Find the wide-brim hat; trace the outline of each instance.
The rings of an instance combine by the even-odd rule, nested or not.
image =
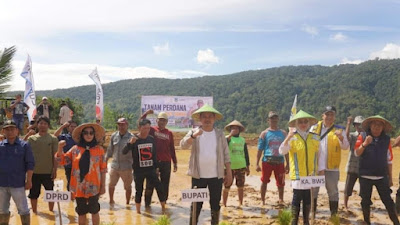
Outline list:
[[[296,125],[296,120],[301,119],[308,119],[309,121],[310,126],[318,122],[318,120],[313,116],[301,110],[295,114],[289,122],[289,127],[295,127]]]
[[[364,130],[366,130],[370,127],[370,123],[373,121],[380,121],[384,123],[384,130],[386,133],[390,133],[388,132],[392,131],[393,127],[389,121],[383,117],[379,115],[377,115],[369,117],[362,122],[362,126]]]
[[[223,117],[223,115],[218,111],[211,106],[207,104],[206,104],[199,109],[194,112],[191,116],[193,119],[199,121],[200,119],[200,114],[204,112],[208,112],[216,114],[215,115],[215,119],[217,120],[221,120]]]
[[[84,123],[75,128],[72,134],[72,137],[75,142],[78,143],[80,142],[81,134],[84,129],[88,127],[92,127],[94,129],[95,133],[95,137],[97,142],[102,141],[104,136],[105,136],[105,131],[103,127],[95,123]]]
[[[245,130],[245,128],[239,121],[235,120],[233,121],[227,125],[225,126],[225,130],[229,132],[230,132],[231,128],[231,126],[238,126],[240,131],[240,132],[244,132]]]

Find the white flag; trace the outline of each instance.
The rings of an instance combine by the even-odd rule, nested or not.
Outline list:
[[[99,75],[98,74],[97,69],[96,67],[90,75],[89,73],[89,77],[95,82],[96,86],[96,119],[100,120],[101,122],[103,119],[103,92]]]
[[[296,93],[295,98],[291,109],[291,113],[289,121],[294,117],[297,112],[297,95]]]
[[[24,98],[24,102],[29,106],[29,110],[27,112],[28,117],[29,121],[33,120],[36,114],[36,99],[34,81],[32,71],[32,65],[30,56],[28,54],[28,57],[25,65],[21,74],[22,77],[26,80],[25,87]]]

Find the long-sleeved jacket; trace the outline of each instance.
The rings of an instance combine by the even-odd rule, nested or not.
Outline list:
[[[126,153],[129,155],[123,155],[122,151],[123,149],[129,141],[132,136],[132,134],[128,132],[126,133],[121,137],[120,133],[117,131],[118,132],[114,132],[111,136],[110,143],[107,149],[107,156],[106,154],[107,159],[112,157],[111,166],[112,169],[119,170],[127,170],[132,168],[133,161],[132,157],[132,153],[130,152]]]
[[[191,135],[196,132],[200,128],[196,128],[189,131],[181,141],[180,145],[182,149],[187,149],[191,146],[191,153],[189,163],[189,168],[187,174],[192,177],[196,179],[200,179],[199,166],[200,168],[199,161],[199,152],[200,144],[199,138],[194,139],[191,145],[188,143],[188,140],[191,139]],[[229,148],[226,139],[222,130],[214,128],[217,137],[217,171],[218,177],[219,179],[224,177],[224,171],[225,163],[230,163]]]

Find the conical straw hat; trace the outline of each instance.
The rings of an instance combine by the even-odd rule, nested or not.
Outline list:
[[[207,104],[206,104],[199,109],[194,112],[191,116],[193,119],[199,121],[200,119],[200,114],[204,112],[210,112],[215,114],[215,119],[217,120],[221,120],[223,117],[223,115],[218,111],[211,106]]]
[[[301,119],[309,119],[310,123],[311,126],[319,121],[313,116],[301,110],[300,111],[296,113],[294,117],[289,121],[289,127],[295,127],[296,125],[296,120]]]
[[[233,121],[227,125],[225,126],[225,130],[229,132],[230,132],[231,126],[238,126],[240,131],[240,132],[244,132],[245,130],[245,128],[239,121],[235,120]]]

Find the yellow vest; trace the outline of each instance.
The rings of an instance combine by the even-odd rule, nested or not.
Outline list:
[[[298,180],[302,177],[307,176],[316,175],[318,167],[317,168],[318,155],[317,157],[319,146],[320,138],[317,134],[309,133],[305,141],[297,132],[292,138],[289,143],[290,149],[289,153],[290,173],[290,180]]]
[[[338,169],[340,165],[341,159],[341,151],[340,142],[339,138],[335,135],[335,131],[339,129],[344,129],[344,128],[338,125],[332,125],[334,126],[324,138],[327,138],[327,169]],[[321,132],[322,125],[322,121],[319,121],[313,128],[312,132],[318,134],[319,136],[324,135]]]

